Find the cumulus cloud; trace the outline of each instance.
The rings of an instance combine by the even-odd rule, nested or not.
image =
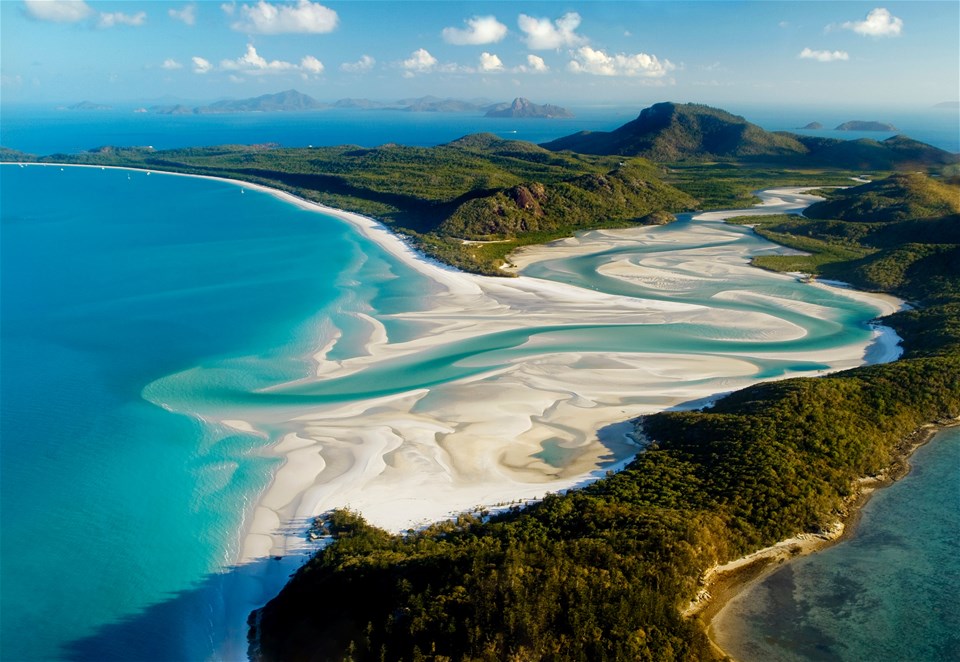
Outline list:
[[[28,14],[38,20],[62,23],[73,23],[82,21],[93,15],[93,10],[82,0],[24,0],[24,4]]]
[[[340,70],[349,73],[366,73],[373,69],[376,61],[372,56],[364,54],[357,62],[345,62],[340,65]]]
[[[106,12],[100,13],[97,25],[101,28],[111,28],[119,25],[123,25],[137,27],[144,25],[147,17],[145,11],[141,11],[135,14],[127,14],[120,12]]]
[[[162,63],[161,68],[167,70],[175,70],[182,69],[184,66],[172,58],[168,58]]]
[[[516,67],[514,71],[520,73],[544,73],[550,70],[549,69],[542,57],[532,54],[527,54],[527,64]]]
[[[190,3],[179,10],[175,9],[169,9],[168,14],[172,19],[180,21],[189,26],[195,25],[196,17],[196,5]]]
[[[903,20],[894,16],[885,8],[875,8],[869,12],[864,21],[849,21],[842,24],[842,28],[851,30],[861,35],[878,37],[885,36],[900,36],[903,26]]]
[[[797,57],[804,59],[811,59],[822,62],[844,61],[849,60],[849,55],[846,51],[834,50],[836,51],[818,50],[813,50],[805,47]]]
[[[296,33],[330,33],[337,27],[339,19],[336,11],[309,0],[300,0],[295,4],[276,5],[260,0],[256,5],[239,5],[240,20],[231,25],[234,30],[248,33],[271,34]],[[220,7],[229,14],[233,14],[235,8],[231,5],[225,4]]]
[[[260,55],[252,44],[248,44],[246,51],[241,57],[233,60],[226,59],[221,61],[220,68],[224,70],[254,75],[273,74],[286,72],[299,71],[305,74],[312,74],[317,75],[323,72],[324,66],[321,61],[311,55],[304,56],[299,64],[278,60],[268,60]]]
[[[504,65],[498,56],[494,54],[483,52],[480,57],[480,71],[485,73],[494,72],[499,72],[504,70]]]
[[[572,72],[608,76],[624,76],[652,78],[661,78],[677,67],[667,59],[661,60],[654,55],[650,55],[645,53],[609,55],[601,50],[596,50],[587,46],[583,46],[571,54],[573,58],[568,65],[568,69]]]
[[[575,12],[568,12],[555,21],[548,19],[538,19],[521,13],[518,19],[518,26],[525,35],[524,40],[527,46],[534,50],[554,49],[566,46],[576,46],[586,43],[587,40],[575,32],[581,22],[581,16]]]
[[[307,55],[302,58],[300,65],[300,69],[305,73],[317,75],[321,74],[324,69],[324,64],[315,57],[311,55]]]
[[[495,17],[491,16],[476,16],[466,20],[467,28],[463,29],[451,27],[444,28],[442,32],[443,39],[448,43],[456,45],[480,45],[500,42],[508,32],[507,26],[499,22]]]
[[[194,66],[193,71],[198,74],[205,74],[213,69],[213,65],[207,60],[201,57],[195,56],[191,58]]]
[[[438,65],[438,60],[425,49],[421,48],[411,53],[410,57],[402,62],[401,66],[407,74],[411,75],[415,73],[425,73],[434,69]]]

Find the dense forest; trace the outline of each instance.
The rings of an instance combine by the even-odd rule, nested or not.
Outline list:
[[[337,510],[317,523],[333,541],[303,567],[278,597],[250,617],[254,660],[714,660],[701,621],[681,617],[681,610],[697,593],[705,570],[801,532],[820,532],[844,514],[862,476],[874,475],[898,461],[912,434],[923,424],[960,416],[960,268],[955,207],[960,197],[956,184],[906,175],[832,194],[832,209],[858,209],[827,220],[790,216],[761,218],[758,232],[813,253],[766,266],[845,278],[871,290],[892,292],[911,301],[916,308],[885,319],[904,339],[905,356],[896,363],[863,367],[819,378],[801,378],[761,384],[737,392],[700,411],[663,412],[635,422],[649,444],[624,471],[606,477],[588,487],[490,517],[477,512],[406,535],[392,535],[368,525],[355,513]]]

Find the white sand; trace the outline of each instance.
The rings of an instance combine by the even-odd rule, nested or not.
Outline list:
[[[795,351],[754,357],[741,353],[689,354],[593,352],[535,353],[473,377],[386,397],[282,412],[283,420],[274,412],[260,410],[220,417],[218,421],[239,430],[282,429],[282,441],[272,450],[287,459],[257,504],[243,542],[242,561],[270,555],[297,555],[308,546],[301,532],[311,518],[335,507],[348,506],[361,512],[370,522],[397,532],[474,508],[529,500],[593,480],[638,451],[625,420],[744,387],[758,380],[756,358],[822,363],[834,370],[896,357],[896,335],[878,330],[879,341],[814,352]],[[395,315],[395,319],[416,322],[430,331],[409,342],[392,343],[382,322],[369,315],[358,315],[366,327],[364,355],[339,362],[326,359],[340,337],[336,332],[314,355],[317,365],[314,380],[337,378],[445,343],[506,330],[570,324],[709,324],[741,338],[783,342],[803,337],[805,330],[775,315],[779,306],[819,314],[815,306],[790,301],[770,302],[770,313],[741,312],[685,303],[617,296],[532,278],[491,278],[462,273],[423,258],[381,224],[363,216],[321,206],[263,186],[203,176],[266,192],[304,208],[342,219],[440,286],[426,310]],[[649,256],[642,264],[622,259],[600,267],[604,274],[665,293],[695,289],[704,278],[716,281],[751,268],[740,248],[722,246]],[[661,234],[652,228],[592,232],[545,246],[527,247],[511,258],[520,268],[539,260],[593,253],[625,243],[733,243],[736,234],[696,223],[682,233]],[[750,209],[702,214],[703,219],[798,210],[818,199],[797,188],[767,191],[763,204]],[[841,295],[872,303],[880,316],[899,308],[896,299],[836,288]],[[717,301],[759,297],[746,292],[720,292]],[[564,456],[551,464],[545,448]]]
[[[591,352],[586,347],[582,353],[547,353],[471,378],[392,396],[341,405],[318,407],[284,423],[290,433],[276,450],[288,458],[260,502],[244,548],[244,558],[295,553],[307,547],[302,536],[279,534],[279,522],[303,522],[332,508],[346,506],[361,511],[370,522],[394,531],[420,526],[471,508],[525,501],[590,481],[633,455],[637,449],[622,421],[755,383],[758,369],[750,356]],[[422,259],[401,240],[370,219],[312,204],[272,190],[273,195],[351,222],[367,236],[444,287],[428,310],[396,316],[424,324],[433,331],[407,343],[390,344],[383,327],[370,317],[363,317],[373,328],[364,356],[340,362],[324,362],[325,351],[319,352],[317,374],[327,379],[355,372],[382,361],[448,342],[503,330],[559,324],[638,324],[692,322],[739,330],[747,337],[768,341],[802,338],[803,329],[773,315],[720,310],[691,304],[620,297],[533,278],[493,279],[461,273]],[[603,273],[665,291],[696,287],[699,278],[721,279],[735,271],[753,269],[735,249],[713,248],[707,251],[687,250],[683,264],[658,264],[659,255],[641,265],[623,261],[604,266]],[[648,228],[601,231],[522,251],[515,263],[526,265],[538,260],[592,253],[629,241],[648,242],[665,241]],[[865,363],[871,343],[814,352],[784,352],[762,358],[827,363],[832,371]],[[712,220],[735,215],[789,211],[801,208],[817,198],[798,194],[802,189],[779,189],[768,194],[763,205],[751,209],[702,215]],[[670,241],[724,242],[724,232],[695,224],[684,236],[671,235]],[[876,305],[878,316],[899,308],[896,299],[841,289],[842,294]],[[890,360],[898,354],[895,334],[886,333],[869,359]],[[567,453],[557,467],[541,458],[545,442]],[[786,300],[783,305],[817,315],[816,306]],[[747,298],[749,293],[724,292],[717,298]]]

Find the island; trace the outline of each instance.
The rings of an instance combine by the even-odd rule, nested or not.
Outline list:
[[[331,109],[366,111],[373,110],[391,110],[409,112],[448,113],[484,113],[488,117],[539,118],[570,118],[574,115],[560,106],[547,104],[539,105],[519,96],[511,103],[494,103],[486,99],[466,100],[428,96],[401,99],[393,102],[386,102],[360,98],[344,98],[331,103],[325,103],[294,89],[244,99],[227,99],[200,106],[192,107],[181,104],[153,105],[148,109],[150,113],[166,115],[215,114],[261,112],[298,112],[321,111]],[[110,108],[85,102],[69,108],[88,110]]]
[[[567,109],[554,105],[539,105],[519,96],[510,104],[499,104],[490,108],[484,116],[495,118],[571,118],[575,116]]]
[[[804,126],[799,128],[798,130],[818,130],[823,129],[823,125],[819,122],[815,121],[811,122]]]
[[[105,111],[112,110],[112,106],[109,105],[96,103],[85,100],[62,108],[62,109],[74,111]]]
[[[861,121],[857,120],[845,122],[837,126],[834,130],[841,131],[870,131],[887,132],[898,131],[898,129],[892,124],[875,121]]]
[[[864,476],[896,476],[930,424],[947,424],[960,416],[960,163],[958,156],[907,138],[846,141],[767,132],[741,117],[702,105],[663,103],[643,110],[636,119],[611,132],[580,132],[539,146],[480,133],[433,148],[406,147],[290,149],[267,145],[167,150],[116,148],[39,158],[6,150],[2,160],[120,166],[224,177],[271,186],[309,200],[375,216],[428,255],[464,269],[506,277],[519,249],[584,230],[669,222],[678,211],[749,206],[756,190],[778,185],[815,188],[826,198],[803,215],[752,216],[728,221],[749,224],[761,236],[798,250],[798,254],[759,256],[753,262],[763,269],[841,280],[860,289],[893,294],[914,305],[883,319],[903,340],[903,356],[895,362],[863,366],[817,378],[796,378],[757,384],[691,410],[659,413],[628,422],[644,447],[624,469],[577,490],[492,513],[483,510],[400,535],[373,527],[354,511],[337,510],[317,519],[305,536],[330,542],[297,572],[280,595],[250,616],[251,659],[535,659],[559,655],[580,659],[723,659],[706,636],[718,568],[771,562],[767,549],[801,550],[795,537],[825,541],[835,536],[860,501]],[[876,175],[870,184],[851,181],[866,168]]]

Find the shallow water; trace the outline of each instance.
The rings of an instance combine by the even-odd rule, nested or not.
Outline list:
[[[960,535],[960,428],[950,428],[941,432],[911,458],[912,472],[904,479],[874,494],[863,510],[862,517],[852,538],[814,555],[795,560],[736,597],[716,618],[719,644],[739,662],[834,660],[844,662],[867,660],[898,662],[905,660],[935,662],[960,659],[960,558],[955,551]]]
[[[381,321],[393,344],[426,332],[409,314],[423,309],[438,286],[341,222],[228,183],[110,169],[2,166],[2,456],[2,658],[7,659],[198,659],[241,654],[223,646],[242,638],[245,614],[276,591],[290,567],[265,561],[235,570],[246,519],[281,462],[267,450],[292,429],[286,421],[319,405],[348,404],[429,387],[416,415],[441,417],[456,404],[449,387],[542,357],[570,355],[583,362],[596,351],[737,357],[755,366],[754,379],[815,372],[826,366],[815,360],[763,357],[787,349],[810,353],[867,342],[875,307],[785,278],[753,270],[695,274],[684,272],[684,251],[716,250],[719,265],[725,245],[758,253],[772,248],[749,232],[708,223],[699,225],[718,241],[711,247],[672,245],[684,223],[653,230],[659,249],[641,243],[614,252],[617,259],[662,259],[662,268],[690,286],[670,297],[596,272],[612,254],[547,264],[548,277],[631,297],[660,298],[783,319],[803,332],[796,340],[770,340],[741,327],[711,324],[554,324],[475,335],[374,363],[362,372],[326,380],[299,381],[317,368],[309,355],[332,342],[328,357],[344,361],[366,354],[370,327],[359,314]],[[541,446],[548,463],[561,464],[577,455],[555,440]],[[261,412],[256,432],[239,430],[222,422],[255,410]],[[653,406],[665,397],[658,391],[623,400]],[[705,381],[716,392],[727,382]]]

